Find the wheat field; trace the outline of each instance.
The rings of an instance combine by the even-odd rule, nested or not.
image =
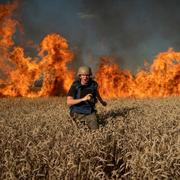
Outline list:
[[[180,97],[159,98],[147,99],[122,99],[108,100],[108,107],[103,107],[97,104],[99,118],[104,122],[98,130],[94,131],[90,131],[86,128],[78,129],[69,116],[65,97],[53,97],[49,98],[37,98],[33,99],[27,98],[0,98],[0,179],[56,179],[127,179],[145,179],[149,180],[156,179],[179,179],[180,175],[180,139],[179,135],[180,129],[179,123],[180,117]]]

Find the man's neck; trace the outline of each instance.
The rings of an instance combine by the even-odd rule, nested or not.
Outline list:
[[[82,83],[81,81],[81,85],[84,86],[88,85],[88,83]]]

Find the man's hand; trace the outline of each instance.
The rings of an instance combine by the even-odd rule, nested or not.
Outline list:
[[[107,102],[103,101],[100,103],[104,106],[107,106]]]
[[[91,99],[92,98],[92,94],[87,94],[86,96],[82,98],[83,101],[87,101]]]

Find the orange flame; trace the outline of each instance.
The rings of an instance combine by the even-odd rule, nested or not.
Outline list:
[[[124,96],[130,96],[132,91],[133,85],[131,88],[130,86],[133,82],[133,78],[131,74],[128,70],[121,70],[117,64],[111,64],[112,59],[107,57],[103,57],[102,59],[101,57],[101,63],[99,67],[98,71],[96,74],[96,78],[98,82],[100,88],[99,89],[101,95],[107,98],[108,98]]]
[[[28,97],[47,96],[55,95],[60,94],[64,94],[68,89],[73,79],[73,71],[68,71],[67,64],[73,57],[73,53],[68,49],[68,45],[66,40],[57,34],[50,34],[43,39],[41,43],[41,50],[39,53],[40,59],[36,58],[34,60],[29,57],[25,57],[23,48],[19,47],[15,47],[13,51],[11,52],[9,57],[11,61],[15,66],[15,69],[11,71],[8,81],[3,89],[1,89],[0,93],[5,96],[24,96]],[[36,88],[33,86],[34,82],[40,78],[40,76],[43,76],[43,84],[39,91],[32,90]],[[38,60],[40,62],[35,62]]]
[[[8,57],[9,49],[13,44],[14,46],[14,41],[12,40],[12,36],[15,32],[15,29],[18,22],[10,17],[12,17],[12,16],[13,11],[15,10],[17,6],[17,2],[13,2],[15,3],[4,5],[0,5],[0,68],[1,72],[5,75],[9,72],[11,68],[7,65],[8,63]],[[2,79],[1,81],[3,82]]]
[[[0,5],[0,96],[10,96],[14,97],[19,96],[31,97],[48,96],[59,95],[57,94],[65,95],[69,88],[73,80],[73,71],[70,71],[67,66],[73,58],[73,52],[69,49],[68,42],[58,34],[54,33],[49,34],[41,41],[39,49],[38,56],[34,58],[28,57],[26,56],[23,48],[16,46],[12,38],[16,30],[16,26],[19,24],[18,21],[14,20],[12,16],[14,11],[17,7],[18,3],[15,2],[7,5]],[[180,52],[176,52],[170,49],[167,52],[161,53],[157,56],[151,66],[140,70],[136,75],[132,75],[130,71],[121,69],[118,65],[112,63],[112,58],[104,57],[100,59],[100,65],[96,75],[96,80],[98,81],[100,94],[104,97],[108,98],[125,97],[151,97],[180,96]],[[36,82],[40,82],[40,85],[36,86]]]
[[[68,89],[73,80],[73,73],[72,71],[68,71],[67,65],[68,61],[69,63],[73,57],[73,53],[68,49],[68,44],[66,40],[59,35],[55,34],[51,34],[46,36],[41,43],[41,50],[39,54],[42,58],[42,59],[39,64],[39,67],[42,69],[45,76],[42,88],[40,94],[42,96],[49,95],[53,95],[57,94],[56,90],[61,89],[61,93],[64,94]],[[47,55],[43,55],[46,53],[47,51]]]
[[[28,97],[47,96],[61,94],[65,94],[73,80],[73,72],[68,70],[67,63],[71,61],[73,57],[73,53],[69,49],[67,41],[64,38],[57,34],[50,34],[45,37],[42,41],[40,45],[40,49],[39,56],[33,59],[30,57],[26,57],[23,48],[16,46],[11,50],[14,44],[12,37],[15,32],[15,28],[18,23],[17,21],[12,19],[12,13],[18,5],[15,1],[13,4],[4,5],[0,5],[0,28],[1,26],[0,35],[0,72],[4,77],[0,79],[0,96],[24,96]],[[41,78],[43,78],[43,82],[42,86],[38,90],[34,85],[35,82]]]
[[[96,75],[100,88],[100,92],[103,96],[107,98],[116,97],[128,97],[132,96],[137,97],[154,97],[179,96],[180,94],[180,52],[176,52],[171,49],[170,48],[167,52],[161,53],[157,56],[152,64],[149,69],[145,70],[141,70],[133,77],[129,71],[123,71],[115,64],[110,64],[108,58],[102,58],[100,66]]]

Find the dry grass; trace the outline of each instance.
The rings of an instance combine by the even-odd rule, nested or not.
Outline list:
[[[10,98],[4,98],[0,99],[0,179],[150,179],[179,179],[180,175],[179,135],[180,105],[180,97],[175,97],[160,99],[145,99],[141,100],[131,99],[123,99],[108,101],[108,106],[105,108],[98,105],[99,113],[100,117],[106,121],[106,125],[95,132],[90,132],[84,129],[77,129],[68,116],[68,111],[65,102],[65,98],[44,98],[32,99],[18,98],[14,99]]]

